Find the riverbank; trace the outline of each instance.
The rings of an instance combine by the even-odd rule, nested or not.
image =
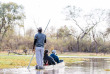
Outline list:
[[[110,54],[99,53],[95,54],[97,53],[90,53],[78,52],[62,52],[64,53],[57,52],[57,55],[60,56],[94,56],[99,57],[97,56],[102,57],[110,57]],[[0,56],[3,55],[7,55],[9,54],[5,51],[4,52],[0,52]],[[8,55],[17,55],[18,54],[11,53]],[[25,54],[24,53],[24,55],[25,55]]]
[[[95,54],[97,53],[91,53],[79,52],[64,52],[60,53],[62,52],[57,52],[57,55],[60,56],[90,56],[103,57],[110,57],[110,54],[99,53]],[[9,52],[3,51],[5,52],[1,51],[3,52],[0,51],[0,56],[4,55],[8,55],[8,53]],[[19,55],[17,54],[11,53],[9,55]],[[51,53],[50,52],[50,54],[51,54]],[[25,55],[25,54],[24,53],[24,55]]]
[[[32,56],[0,56],[0,69],[7,68],[14,68],[27,67],[29,63]],[[82,61],[86,59],[80,58],[61,58],[59,59],[63,59],[65,63],[71,63],[79,61]],[[36,64],[36,62],[35,57],[34,57],[30,65],[31,66],[35,66]]]
[[[27,67],[29,63],[32,56],[33,55],[17,55],[13,54],[7,55],[9,54],[2,52],[4,53],[0,53],[0,69],[7,68],[14,68],[23,67]],[[103,55],[105,54],[101,53],[98,54],[94,53],[81,53],[77,52],[79,53],[65,52],[67,53],[60,53],[56,54],[61,58],[59,59],[63,59],[65,62],[66,63],[72,63],[80,61],[84,61],[85,59],[83,58],[86,58],[87,61],[87,58],[110,58],[110,54]],[[35,56],[32,61],[30,66],[35,66],[36,64]]]
[[[110,54],[98,53],[90,53],[78,52],[65,52],[61,53],[58,53],[58,56],[89,56],[92,57],[90,56],[97,57],[110,57]]]

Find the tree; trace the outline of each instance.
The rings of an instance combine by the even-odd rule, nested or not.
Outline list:
[[[106,25],[105,24],[99,24],[102,22],[106,20],[107,16],[106,13],[107,15],[107,11],[104,9],[93,9],[95,10],[91,10],[91,12],[87,15],[85,15],[86,21],[86,23],[90,26],[91,26],[88,30],[86,34],[85,33],[83,37],[86,35],[92,30],[92,34],[93,40],[95,43],[96,54],[97,52],[98,54],[98,43],[96,39],[96,32],[97,34],[96,29],[97,25],[100,25],[98,24],[102,25]]]
[[[15,28],[13,27],[17,24],[22,24],[23,21],[22,21],[25,17],[23,10],[23,7],[20,5],[15,4],[17,3],[10,2],[8,3],[0,3],[0,43],[1,43],[3,39],[6,34],[7,31]]]
[[[56,39],[56,35],[57,37],[55,30],[56,32],[56,30],[55,26],[51,26],[49,30],[48,28],[46,34],[50,37],[54,39]]]
[[[66,20],[74,20],[72,21],[76,24],[75,25],[79,26],[77,27],[81,29],[80,30],[84,33],[84,31],[80,26],[78,22],[78,18],[80,17],[80,12],[81,14],[82,9],[74,6],[67,6],[65,9],[66,16]],[[77,42],[77,50],[75,51],[79,51],[80,49],[79,50],[80,37],[82,33],[80,34],[78,34],[80,35],[76,37],[77,39],[76,38]]]
[[[69,36],[70,35],[70,31],[66,25],[63,27],[61,27],[60,30],[59,28],[57,32],[59,32],[57,34],[58,38],[64,39],[65,38]]]
[[[107,23],[108,21],[108,26],[109,26],[106,30],[105,35],[109,35],[110,33],[110,11],[109,9],[108,13],[107,17],[108,15]]]
[[[30,28],[26,31],[26,35],[30,37],[34,37],[34,30],[31,28]]]

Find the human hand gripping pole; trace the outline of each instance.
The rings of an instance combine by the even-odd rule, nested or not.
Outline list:
[[[31,59],[27,68],[28,70],[29,68],[29,67],[34,56],[35,52],[34,46],[33,49],[34,52]],[[50,22],[50,20],[49,20],[47,25],[44,31],[44,34]]]

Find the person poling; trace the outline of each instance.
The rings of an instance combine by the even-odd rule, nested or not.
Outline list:
[[[36,34],[34,38],[33,51],[36,52],[36,63],[37,61],[36,69],[43,69],[43,63],[44,49],[44,45],[46,42],[46,35],[42,33],[42,28],[40,26],[38,29],[38,33]]]
[[[26,68],[29,69],[30,64],[33,58],[35,53],[35,49],[34,49],[36,45],[40,44],[41,46],[44,46],[44,43],[46,43],[46,35],[42,34],[42,28],[40,27],[40,28],[38,28],[38,33],[39,33],[39,35],[38,38],[36,38],[34,37],[34,44],[33,44],[33,50],[32,50],[34,53],[29,63],[28,67]],[[44,31],[45,32],[50,22],[50,20],[48,21],[48,23]],[[44,39],[42,40],[43,36],[45,36],[45,40]],[[41,55],[45,52],[43,51],[43,53],[41,53]],[[40,36],[41,36],[41,39],[40,39]],[[40,41],[43,41],[40,43]],[[36,62],[37,62],[37,59],[36,59]],[[38,65],[36,67],[39,67]],[[35,35],[37,37],[37,35]],[[41,68],[43,68],[42,66]],[[41,32],[41,35],[40,35]],[[44,47],[43,48],[44,48]],[[44,49],[43,49],[44,50]],[[37,57],[36,57],[37,58]]]

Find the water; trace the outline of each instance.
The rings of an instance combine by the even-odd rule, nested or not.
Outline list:
[[[48,69],[44,70],[35,70],[34,67],[30,67],[29,71],[27,68],[20,68],[6,69],[2,69],[0,70],[0,74],[110,74],[110,71],[106,71],[106,69],[110,69],[110,58],[108,61],[106,57],[105,59],[103,58],[90,58],[89,60],[77,62],[75,63],[67,63],[65,66],[65,67],[58,68],[54,69],[50,69],[46,70]]]

